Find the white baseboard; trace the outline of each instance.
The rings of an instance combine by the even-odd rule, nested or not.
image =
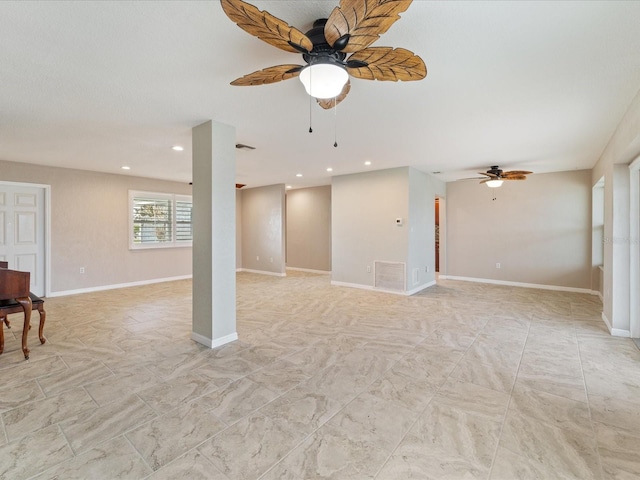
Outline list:
[[[373,287],[374,286],[336,281],[331,280],[331,285],[338,286],[368,290],[377,292],[386,293],[405,296],[409,296],[414,294],[431,286],[436,284],[435,280],[429,283],[418,287],[410,291],[404,291],[406,292],[391,290],[381,289]]]
[[[184,276],[180,276],[140,281],[117,284],[99,286],[80,289],[53,292],[49,292],[48,297],[56,297],[86,293],[110,290],[124,288],[168,282],[188,279],[192,279],[192,275],[186,275]]]
[[[303,272],[319,274],[330,275],[332,271],[327,271],[310,269],[294,267],[288,267],[287,265],[286,269],[288,270],[299,271]]]
[[[456,280],[492,284],[518,287],[539,289],[583,293],[594,295],[598,295],[598,292],[590,289],[581,288],[538,284],[519,282],[515,282],[471,277],[467,277],[444,275],[440,275],[439,278],[442,279]]]
[[[237,340],[238,340],[238,336],[237,332],[225,336],[220,338],[215,339],[211,339],[192,331],[191,338],[196,342],[206,346],[210,348],[215,348]]]
[[[603,311],[601,316],[607,328],[612,336],[630,338],[631,336],[630,331],[621,329],[613,328],[609,320]]]
[[[259,274],[265,275],[282,277],[286,277],[286,273],[282,273],[266,271],[250,269],[242,268],[235,271],[239,272],[243,272]]]

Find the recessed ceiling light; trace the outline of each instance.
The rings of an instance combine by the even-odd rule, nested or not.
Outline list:
[[[300,173],[296,174],[296,177],[300,177],[304,176]]]
[[[173,146],[172,145],[172,150],[177,151],[183,151],[184,149],[184,147],[177,145]]]
[[[332,172],[333,170],[333,168],[329,167],[325,170],[328,172]]]
[[[128,166],[122,166],[121,169],[124,170],[129,170],[132,168]]]
[[[291,185],[287,185],[286,187],[287,189],[291,189],[293,187]]]
[[[371,165],[371,161],[366,161],[365,160],[364,165],[370,166],[368,165]]]

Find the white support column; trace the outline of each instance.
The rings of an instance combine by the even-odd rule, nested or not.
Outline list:
[[[213,348],[238,339],[236,328],[236,252],[235,235],[236,231],[235,164],[235,128],[216,122],[208,121],[192,129],[193,219],[193,296],[192,339],[209,347]]]

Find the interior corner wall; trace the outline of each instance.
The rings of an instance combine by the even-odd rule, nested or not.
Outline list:
[[[152,281],[192,275],[192,248],[188,247],[136,250],[129,250],[128,190],[132,190],[191,195],[191,187],[186,183],[164,181],[126,175],[118,175],[12,162],[0,161],[0,180],[5,181],[49,185],[51,189],[51,229],[50,248],[51,284],[49,288],[52,295],[86,289],[98,289],[130,283]],[[85,274],[79,274],[81,266],[85,268]]]
[[[291,190],[286,192],[286,265],[290,267],[331,272],[331,186],[316,187]]]
[[[530,175],[525,182],[505,182],[502,187],[493,190],[476,182],[451,182],[447,184],[447,276],[533,284],[591,290],[591,171],[576,171]]]
[[[409,214],[408,175],[407,167],[332,177],[332,206],[331,210],[332,224],[332,281],[368,287],[374,287],[374,261],[406,262],[408,254],[408,229],[406,225],[396,226],[396,218],[407,219]]]
[[[640,154],[640,94],[639,90],[624,115],[595,166],[592,170],[592,185],[596,184],[600,178],[605,177],[605,220],[605,236],[613,240],[614,228],[614,212],[620,208],[616,203],[625,198],[616,194],[614,169],[616,165],[627,165]],[[626,324],[626,320],[615,318],[615,292],[618,288],[627,289],[630,283],[630,276],[620,269],[614,270],[614,258],[625,253],[620,249],[614,249],[614,241],[605,241],[604,248],[603,280],[604,285],[603,306],[603,314],[613,334],[626,336],[631,335],[630,331],[618,329],[616,325]],[[636,325],[640,322],[639,318],[629,318],[629,324],[634,323],[630,329],[635,331]],[[630,217],[625,219],[618,218],[618,222],[630,222]]]
[[[278,184],[269,186],[242,189],[241,223],[242,235],[242,269],[262,272],[279,275],[285,275],[285,184]]]
[[[435,281],[435,196],[443,195],[447,191],[445,183],[413,168],[409,168],[408,172],[409,178],[409,211],[406,225],[408,232],[407,283],[407,290],[411,291]]]

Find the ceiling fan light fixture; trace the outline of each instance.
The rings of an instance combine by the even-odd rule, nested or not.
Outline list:
[[[499,179],[493,179],[486,182],[485,182],[487,186],[491,188],[495,188],[499,187],[503,184],[503,180]]]
[[[315,63],[306,67],[300,72],[299,77],[307,92],[311,96],[315,98],[324,99],[333,98],[339,96],[348,80],[349,76],[346,70],[342,67],[333,63]]]

